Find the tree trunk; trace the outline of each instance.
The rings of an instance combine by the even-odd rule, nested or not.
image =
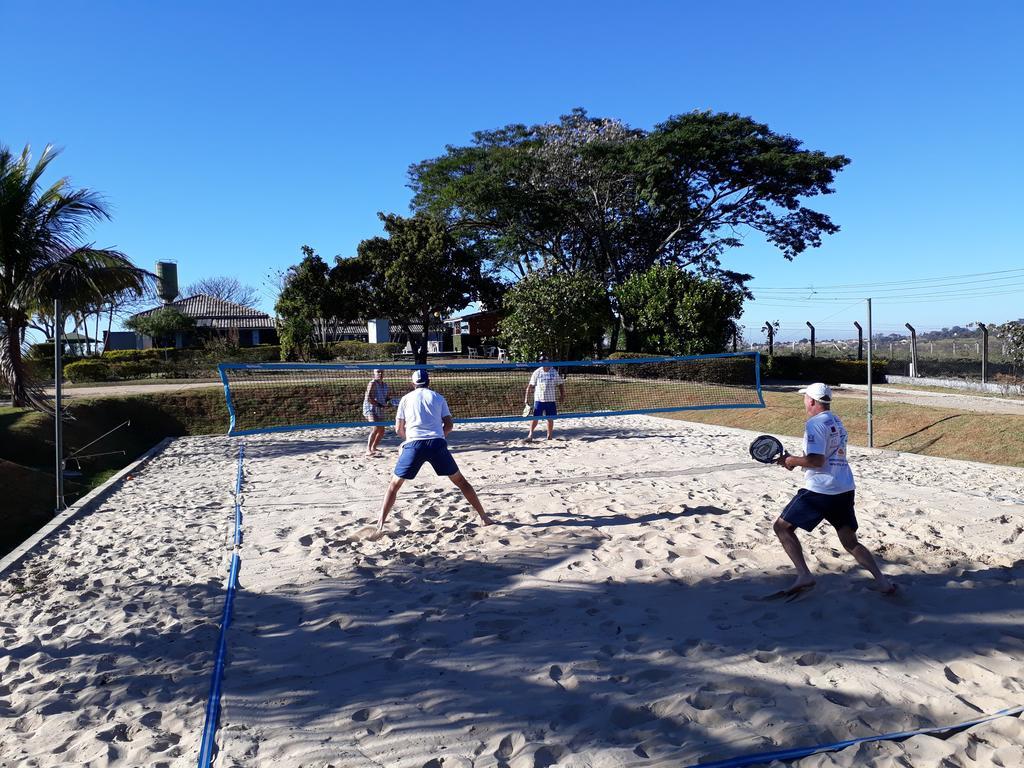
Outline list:
[[[628,328],[624,328],[626,347],[626,352],[636,353],[641,352],[640,345],[640,334]]]
[[[619,337],[621,326],[621,321],[618,317],[614,317],[608,352],[609,355],[617,351]]]
[[[427,364],[427,358],[429,319],[429,313],[422,318],[422,331],[419,335],[418,341],[413,343],[413,348],[417,364],[423,365]]]
[[[50,412],[43,393],[36,383],[30,379],[21,353],[21,334],[24,326],[19,317],[4,317],[2,325],[4,332],[0,337],[0,376],[7,385],[11,393],[13,407],[30,408],[44,412]]]

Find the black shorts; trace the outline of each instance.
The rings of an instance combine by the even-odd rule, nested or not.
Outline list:
[[[807,531],[811,531],[825,519],[836,528],[850,528],[855,531],[858,527],[854,506],[854,490],[833,495],[814,492],[806,489],[799,489],[795,497],[787,504],[780,517],[793,525]]]

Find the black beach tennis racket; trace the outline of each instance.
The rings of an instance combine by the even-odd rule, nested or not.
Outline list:
[[[770,435],[761,435],[753,440],[749,447],[749,451],[752,458],[760,463],[769,464],[775,463],[784,456],[788,455],[780,441],[776,438]]]

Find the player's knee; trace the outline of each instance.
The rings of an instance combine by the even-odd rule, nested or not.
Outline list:
[[[773,528],[776,535],[780,538],[791,534],[793,529],[792,526],[780,517],[774,521]]]
[[[860,545],[855,532],[851,529],[840,529],[837,532],[839,538],[842,545],[850,553]]]

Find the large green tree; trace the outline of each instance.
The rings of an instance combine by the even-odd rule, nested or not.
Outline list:
[[[366,239],[358,247],[357,264],[350,265],[368,315],[387,318],[409,337],[416,363],[426,363],[429,328],[438,326],[441,317],[477,301],[493,303],[501,289],[484,268],[485,260],[478,244],[460,237],[441,219],[423,215],[410,218],[381,213],[380,217],[387,236]],[[336,291],[353,287],[350,279],[338,281]]]
[[[803,200],[831,192],[835,176],[849,161],[846,157],[804,148],[798,139],[773,132],[768,126],[741,115],[693,112],[669,118],[649,131],[634,129],[612,119],[591,117],[579,108],[555,124],[517,125],[475,133],[472,146],[447,148],[445,155],[413,165],[409,172],[414,210],[445,216],[450,224],[492,244],[497,265],[520,277],[536,269],[567,272],[586,270],[600,275],[614,303],[613,288],[633,274],[657,264],[673,264],[741,288],[750,276],[722,268],[721,257],[726,250],[740,246],[743,231],[757,231],[789,260],[839,229],[827,215],[809,208]]]
[[[326,330],[324,318],[328,316],[330,299],[329,292],[330,269],[326,262],[307,245],[302,245],[303,258],[300,263],[289,268],[284,276],[282,288],[275,304],[282,360],[308,359],[313,349],[326,342]]]
[[[614,293],[621,311],[632,319],[632,325],[626,329],[627,346],[645,352],[674,355],[715,353],[722,351],[736,328],[736,322],[742,310],[743,292],[714,278],[704,278],[674,265],[656,265],[645,271],[634,273],[615,289]]]
[[[68,312],[91,305],[126,291],[141,293],[153,275],[136,267],[121,251],[97,248],[81,242],[91,224],[110,217],[103,200],[96,192],[86,189],[73,189],[68,178],[60,178],[48,186],[43,186],[42,177],[59,152],[48,145],[33,165],[29,146],[17,155],[0,145],[0,375],[11,392],[14,405],[49,410],[46,400],[28,375],[21,352],[30,318],[59,297]],[[57,317],[54,324],[62,329],[64,317]]]

